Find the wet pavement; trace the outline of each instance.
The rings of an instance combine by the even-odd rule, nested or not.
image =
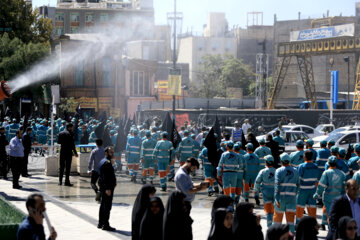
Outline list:
[[[123,172],[117,174],[117,186],[114,193],[113,207],[111,213],[110,224],[119,230],[114,233],[105,232],[96,228],[98,216],[99,205],[95,200],[95,195],[90,186],[90,177],[71,176],[70,181],[75,185],[72,187],[62,186],[58,186],[58,177],[53,177],[45,176],[43,172],[45,162],[43,157],[35,156],[29,160],[29,170],[32,175],[29,179],[20,177],[20,184],[24,187],[21,191],[12,189],[10,181],[0,180],[0,194],[19,208],[25,212],[25,198],[32,192],[39,192],[44,194],[47,204],[47,210],[51,221],[58,233],[58,239],[105,239],[130,239],[132,206],[138,192],[143,185],[139,178],[137,183],[130,182],[130,178]],[[193,233],[194,239],[207,239],[210,228],[211,207],[216,195],[208,197],[207,191],[197,193],[192,205],[191,217],[194,219],[193,228]],[[167,192],[161,192],[158,177],[154,178],[154,184],[157,189],[156,195],[162,199],[165,206],[169,193],[176,188],[173,182],[169,183]],[[266,232],[266,220],[262,208],[256,208],[254,211],[262,216],[261,226],[263,227],[264,237]],[[197,170],[197,174],[193,179],[194,182],[200,182],[202,178],[201,170]],[[318,222],[321,222],[321,209],[318,208]],[[326,232],[320,231],[320,238],[325,236]]]

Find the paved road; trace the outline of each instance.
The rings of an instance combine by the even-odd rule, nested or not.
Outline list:
[[[57,177],[49,177],[44,175],[39,169],[43,169],[44,165],[44,158],[34,158],[30,160],[30,171],[32,175],[30,178],[21,178],[21,184],[25,187],[21,190],[16,190],[12,189],[10,181],[0,180],[0,194],[22,210],[26,212],[25,203],[26,196],[33,192],[39,192],[45,195],[47,202],[47,210],[51,221],[58,233],[59,239],[70,239],[74,240],[79,239],[130,239],[132,205],[142,184],[130,182],[130,178],[125,174],[117,174],[118,184],[114,194],[114,202],[111,214],[110,224],[119,230],[114,233],[105,232],[96,228],[98,216],[98,210],[99,206],[94,199],[94,193],[90,187],[90,178],[77,176],[71,176],[71,180],[75,187],[57,186],[58,181]],[[191,216],[194,220],[193,227],[193,231],[194,239],[207,239],[210,228],[210,215],[212,204],[216,196],[208,197],[206,192],[202,192],[197,194],[192,206]],[[174,183],[170,183],[168,191],[165,193],[160,191],[158,178],[156,178],[154,183],[158,190],[156,194],[166,203],[170,191],[174,189]],[[266,221],[262,208],[258,208],[254,211],[262,215],[262,223],[264,235],[266,231]],[[320,222],[322,210],[318,209],[318,222]],[[322,238],[327,234],[321,230],[319,236]],[[200,181],[202,176],[196,176],[193,181]]]

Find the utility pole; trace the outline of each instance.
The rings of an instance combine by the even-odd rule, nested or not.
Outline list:
[[[176,0],[174,0],[174,28],[173,45],[173,69],[175,72],[176,68],[176,22],[177,18],[176,11]],[[174,94],[172,97],[173,101],[172,107],[173,115],[174,120],[175,118],[175,111],[176,107],[175,105],[175,101],[176,99]]]
[[[350,95],[349,97],[350,91],[350,56],[346,56],[345,58],[344,56],[344,60],[347,64],[347,79],[348,77],[347,81],[348,79],[347,92],[347,109],[350,109]]]

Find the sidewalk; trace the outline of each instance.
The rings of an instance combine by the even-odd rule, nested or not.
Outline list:
[[[71,176],[71,180],[75,187],[57,186],[58,178],[45,176],[41,173],[33,174],[31,178],[21,178],[20,184],[24,187],[20,190],[12,189],[12,185],[11,181],[0,180],[0,194],[14,205],[26,213],[25,201],[28,195],[32,193],[37,192],[44,195],[46,202],[46,207],[51,223],[55,228],[58,234],[58,239],[69,239],[73,240],[94,239],[104,240],[105,239],[131,239],[131,221],[132,205],[142,184],[140,183],[135,184],[130,182],[129,178],[125,175],[121,175],[117,176],[118,185],[115,190],[112,211],[111,209],[110,225],[116,228],[117,232],[107,232],[97,228],[99,205],[94,199],[95,195],[89,184],[90,178],[75,176]],[[212,204],[216,197],[208,197],[206,192],[202,192],[197,194],[192,206],[191,215],[194,221],[192,226],[193,232],[193,239],[207,239],[210,229],[211,210]],[[160,197],[165,205],[170,191],[174,189],[174,183],[170,183],[168,192],[164,193],[159,191],[158,184],[158,180],[154,182],[158,190],[156,195]],[[267,230],[265,216],[262,209],[258,208],[254,211],[262,216],[261,224],[263,228],[264,238]],[[321,223],[321,210],[317,208],[318,222]],[[320,231],[319,235],[320,239],[325,237],[328,232]],[[48,228],[44,222],[46,234],[49,237]]]

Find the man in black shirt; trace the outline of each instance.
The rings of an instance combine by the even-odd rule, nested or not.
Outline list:
[[[72,123],[68,123],[65,131],[60,132],[58,138],[58,142],[61,146],[60,155],[60,159],[59,180],[59,185],[62,185],[62,181],[64,172],[64,168],[66,171],[65,186],[73,186],[73,184],[71,184],[69,179],[71,167],[72,157],[72,152],[77,158],[78,156],[75,146],[72,131],[73,125]]]
[[[29,126],[26,130],[26,132],[23,136],[22,140],[24,148],[24,156],[23,161],[22,172],[21,173],[22,177],[30,177],[30,175],[28,173],[27,164],[28,166],[28,157],[31,151],[32,138],[31,137],[32,128],[30,127]]]
[[[105,150],[105,159],[101,160],[98,166],[99,168],[99,183],[101,195],[101,203],[99,211],[99,219],[98,228],[102,228],[102,230],[111,231],[115,231],[116,229],[110,226],[109,223],[110,213],[112,206],[112,204],[114,189],[116,186],[116,178],[113,166],[112,167],[111,161],[114,155],[114,151],[113,147],[107,147]]]
[[[279,157],[280,155],[279,150],[279,146],[278,142],[274,141],[271,134],[268,134],[266,137],[266,146],[270,148],[271,150],[272,155],[274,158],[274,165],[272,165],[276,168],[279,167]]]
[[[6,181],[8,178],[7,179],[8,167],[8,157],[6,151],[6,147],[9,143],[6,138],[5,132],[5,128],[4,127],[0,127],[0,173]]]

